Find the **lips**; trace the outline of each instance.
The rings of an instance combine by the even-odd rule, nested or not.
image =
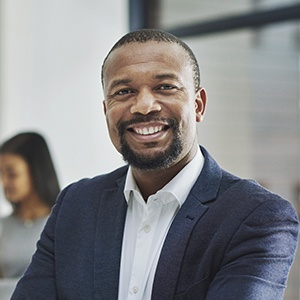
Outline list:
[[[165,138],[170,129],[175,130],[176,131],[178,127],[177,123],[178,123],[175,119],[167,118],[156,118],[152,116],[139,116],[127,121],[120,122],[118,125],[118,129],[121,142],[125,140],[125,136],[133,138],[137,142],[147,143],[151,143],[160,141]]]
[[[154,122],[137,123],[130,125],[126,128],[128,133],[130,133],[130,136],[136,141],[147,143],[157,142],[163,138],[170,127],[169,125],[160,123],[162,122]]]
[[[134,132],[140,135],[141,135],[145,136],[154,134],[160,132],[164,130],[166,130],[166,125],[149,125],[147,126],[140,126],[136,127],[136,126],[129,128],[129,130]]]

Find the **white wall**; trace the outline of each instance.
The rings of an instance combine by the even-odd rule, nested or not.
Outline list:
[[[127,1],[121,0],[100,1],[92,0],[83,1],[59,0],[44,1],[26,0],[1,0],[1,44],[0,53],[1,57],[0,114],[0,142],[18,132],[28,130],[37,130],[45,136],[52,152],[62,187],[71,182],[87,176],[93,176],[110,170],[122,164],[122,160],[113,147],[108,136],[102,106],[102,92],[100,82],[100,67],[107,52],[114,42],[128,30],[127,23]]]

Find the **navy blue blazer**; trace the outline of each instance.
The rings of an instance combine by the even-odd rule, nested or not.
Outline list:
[[[205,300],[273,300],[282,299],[289,270],[295,254],[298,232],[298,220],[294,209],[290,203],[264,189],[253,181],[240,179],[222,170],[205,149],[201,148],[205,158],[204,168],[184,204],[177,214],[170,228],[163,246],[157,268],[153,286],[152,299],[159,300],[177,299]],[[42,234],[31,263],[23,278],[19,282],[12,298],[14,300],[47,300],[56,299],[83,300],[95,299],[112,300],[118,298],[119,270],[124,225],[127,205],[123,193],[127,169],[125,165],[112,173],[80,181],[69,186],[62,191]]]

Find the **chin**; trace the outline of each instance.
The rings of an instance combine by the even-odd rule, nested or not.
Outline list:
[[[14,198],[16,197],[10,196],[6,196],[6,199],[12,204],[17,204],[22,201],[19,201],[21,200]]]

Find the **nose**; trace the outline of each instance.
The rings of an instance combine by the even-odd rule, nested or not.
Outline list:
[[[161,105],[160,105],[158,100],[153,93],[153,92],[147,89],[146,89],[139,91],[136,96],[130,110],[131,113],[134,114],[140,113],[141,114],[146,115],[152,112],[157,112],[161,111]]]

